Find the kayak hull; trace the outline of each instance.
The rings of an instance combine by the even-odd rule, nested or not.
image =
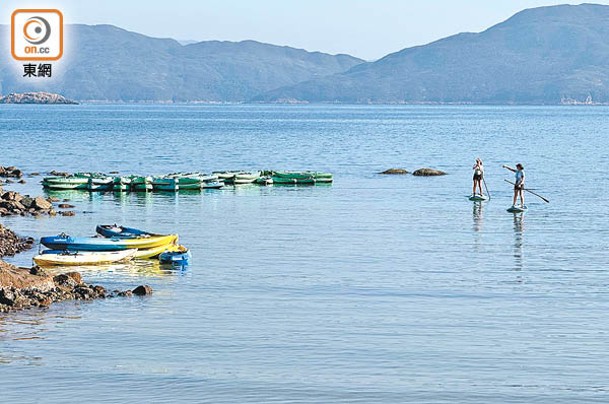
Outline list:
[[[55,250],[46,251],[34,257],[33,259],[36,265],[43,266],[64,266],[87,265],[112,264],[112,263],[127,262],[134,258],[138,250],[132,249],[127,249],[129,250],[105,252],[76,251],[70,252]]]
[[[178,251],[178,246],[172,243],[172,244],[163,245],[159,247],[152,248],[146,249],[138,249],[134,256],[135,259],[150,259],[158,257],[161,254],[167,251]]]
[[[102,236],[108,238],[116,237],[121,238],[136,238],[144,236],[158,236],[161,234],[156,234],[133,228],[123,226],[113,225],[97,225],[96,228],[96,232]]]
[[[175,250],[171,251],[166,251],[160,254],[159,259],[160,263],[165,264],[169,264],[184,265],[188,264],[191,258],[191,253],[188,249],[183,246],[178,246]]]
[[[156,178],[152,180],[153,191],[173,192],[177,192],[179,189],[179,185],[178,181],[174,178]]]
[[[135,238],[120,238],[116,237],[112,238],[76,237],[72,237],[64,235],[45,237],[41,238],[41,244],[48,248],[55,250],[86,251],[118,251],[130,249],[145,249],[163,246],[177,242],[178,236],[174,234],[172,235],[163,235]]]
[[[105,179],[97,178],[91,178],[88,180],[87,189],[91,192],[104,192],[112,190],[114,184],[112,178],[103,178]]]
[[[88,185],[88,177],[45,177],[42,182],[43,187],[47,189],[54,190],[86,190]]]
[[[152,182],[152,178],[150,177],[133,177],[131,180],[131,190],[135,192],[145,192],[152,191],[153,189]]]

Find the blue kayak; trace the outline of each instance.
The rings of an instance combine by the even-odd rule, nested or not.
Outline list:
[[[187,265],[190,261],[191,255],[190,251],[184,246],[179,246],[178,251],[165,251],[159,255],[159,259],[160,263],[165,264]]]
[[[73,237],[65,234],[61,234],[57,236],[50,236],[41,238],[41,244],[48,248],[53,250],[88,251],[117,251],[131,249],[148,249],[171,244],[177,242],[178,235],[158,235],[146,237],[134,238],[121,238]]]
[[[137,229],[121,226],[115,224],[113,225],[98,225],[96,228],[96,232],[104,237],[109,238],[115,237],[122,238],[135,238],[145,236],[158,236],[159,234],[152,233]]]

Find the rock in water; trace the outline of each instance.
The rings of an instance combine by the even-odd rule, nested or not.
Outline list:
[[[55,176],[68,177],[70,174],[71,173],[59,171],[53,170],[49,172],[50,175]]]
[[[53,277],[54,282],[57,287],[70,290],[74,288],[79,284],[73,277],[69,276],[66,274],[60,274]]]
[[[378,174],[389,175],[404,175],[409,173],[407,170],[399,168],[391,168],[389,169],[384,171]]]
[[[3,193],[1,199],[8,201],[17,201],[17,202],[21,201],[24,197],[20,194],[18,192],[12,191],[8,191]]]
[[[49,202],[44,198],[40,196],[35,198],[33,203],[34,207],[40,210],[47,210],[52,208],[52,204]]]
[[[141,285],[137,287],[131,292],[135,295],[140,296],[151,295],[152,293],[153,292],[151,287],[147,285]]]
[[[448,174],[442,171],[430,168],[422,168],[413,172],[414,177],[415,176],[440,176]]]
[[[5,167],[1,166],[0,167],[0,177],[5,177],[9,178],[10,177],[17,178],[21,178],[23,174],[23,172],[19,169],[14,166]]]
[[[33,239],[23,238],[18,237],[14,232],[9,229],[4,227],[0,223],[0,257],[7,256],[12,256],[20,252],[25,251],[31,248],[34,243]]]
[[[65,275],[73,279],[77,284],[81,284],[83,283],[81,274],[77,272],[69,272],[65,274]]]

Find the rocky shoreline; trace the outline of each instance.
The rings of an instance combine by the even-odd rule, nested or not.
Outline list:
[[[86,301],[116,297],[130,297],[134,295],[144,296],[152,294],[152,287],[145,285],[139,286],[132,290],[123,291],[115,290],[109,293],[103,286],[86,284],[82,279],[81,273],[75,272],[70,272],[53,276],[38,267],[28,268],[19,268],[4,262],[0,260],[0,313],[6,313],[12,311],[33,308],[45,308],[56,302],[71,300]]]
[[[31,197],[28,195],[23,195],[14,191],[8,191],[4,192],[0,184],[0,216],[10,216],[14,215],[27,216],[36,216],[47,215],[54,216],[58,213],[63,216],[75,216],[75,211],[63,211],[57,212],[54,208],[53,203],[60,201],[55,198],[45,198],[41,196]],[[0,166],[0,178],[6,178],[5,183],[12,181],[11,178],[19,180],[19,182],[24,183],[23,177],[23,171],[13,166],[7,167]],[[57,207],[61,209],[67,209],[75,207],[68,204],[59,204]]]
[[[7,228],[0,224],[0,258],[6,256],[13,256],[21,252],[28,250],[32,248],[35,242],[33,238],[29,237],[25,238],[20,237],[11,230]]]
[[[145,285],[139,286],[132,290],[122,291],[116,290],[109,292],[102,286],[86,284],[82,279],[81,273],[75,272],[70,272],[53,276],[40,267],[24,268],[17,267],[0,260],[0,313],[30,308],[44,308],[55,302],[70,300],[88,300],[118,297],[129,297],[135,295],[143,296],[152,294],[152,287]],[[34,239],[30,237],[24,238],[17,236],[14,232],[0,224],[0,257],[11,256],[31,248],[34,244]]]
[[[135,295],[152,295],[152,288],[146,285],[139,286],[132,290],[122,291],[116,290],[109,292],[103,286],[84,283],[81,274],[77,272],[70,272],[53,276],[40,267],[20,268],[2,261],[3,257],[12,256],[32,248],[36,241],[30,237],[20,237],[11,230],[0,224],[0,313],[31,308],[45,308],[55,302],[70,300],[80,300],[84,301],[117,297],[129,297]],[[24,216],[28,215],[37,216],[44,214],[52,216],[56,214],[53,204],[56,200],[39,197],[34,198],[12,191],[3,192],[0,186],[0,216],[19,215]],[[11,178],[21,178],[22,171],[14,167],[0,167],[0,177]],[[72,205],[58,205],[58,208],[73,207]]]

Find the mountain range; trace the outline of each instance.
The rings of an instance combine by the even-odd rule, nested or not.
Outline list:
[[[70,25],[66,38],[72,38],[64,74],[47,87],[33,86],[15,78],[15,71],[0,66],[1,93],[38,90],[57,92],[77,100],[187,102],[191,101],[230,102],[390,103],[552,104],[609,102],[609,6],[585,4],[576,6],[564,5],[528,9],[480,33],[461,33],[426,45],[403,49],[371,63],[348,55],[331,55],[250,41],[236,42],[208,41],[183,45],[172,39],[152,38],[108,25]]]
[[[152,38],[109,25],[79,25],[67,25],[65,38],[67,43],[64,59],[57,63],[61,73],[46,85],[43,78],[33,85],[31,80],[23,80],[7,63],[0,67],[0,92],[46,91],[60,93],[69,98],[81,100],[124,101],[174,101],[243,102],[265,91],[344,71],[364,61],[348,55],[331,55],[252,41],[234,42],[209,41],[182,45],[177,40]],[[4,26],[2,34],[6,35],[8,27]],[[1,49],[8,54],[9,49]]]
[[[449,37],[424,46],[409,48],[389,55],[375,62],[356,65],[345,72],[308,81],[268,92],[254,98],[258,101],[298,100],[312,102],[362,103],[447,103],[510,104],[556,104],[568,102],[609,102],[609,6],[585,4],[577,6],[568,5],[536,8],[523,11],[481,33],[464,33]]]

